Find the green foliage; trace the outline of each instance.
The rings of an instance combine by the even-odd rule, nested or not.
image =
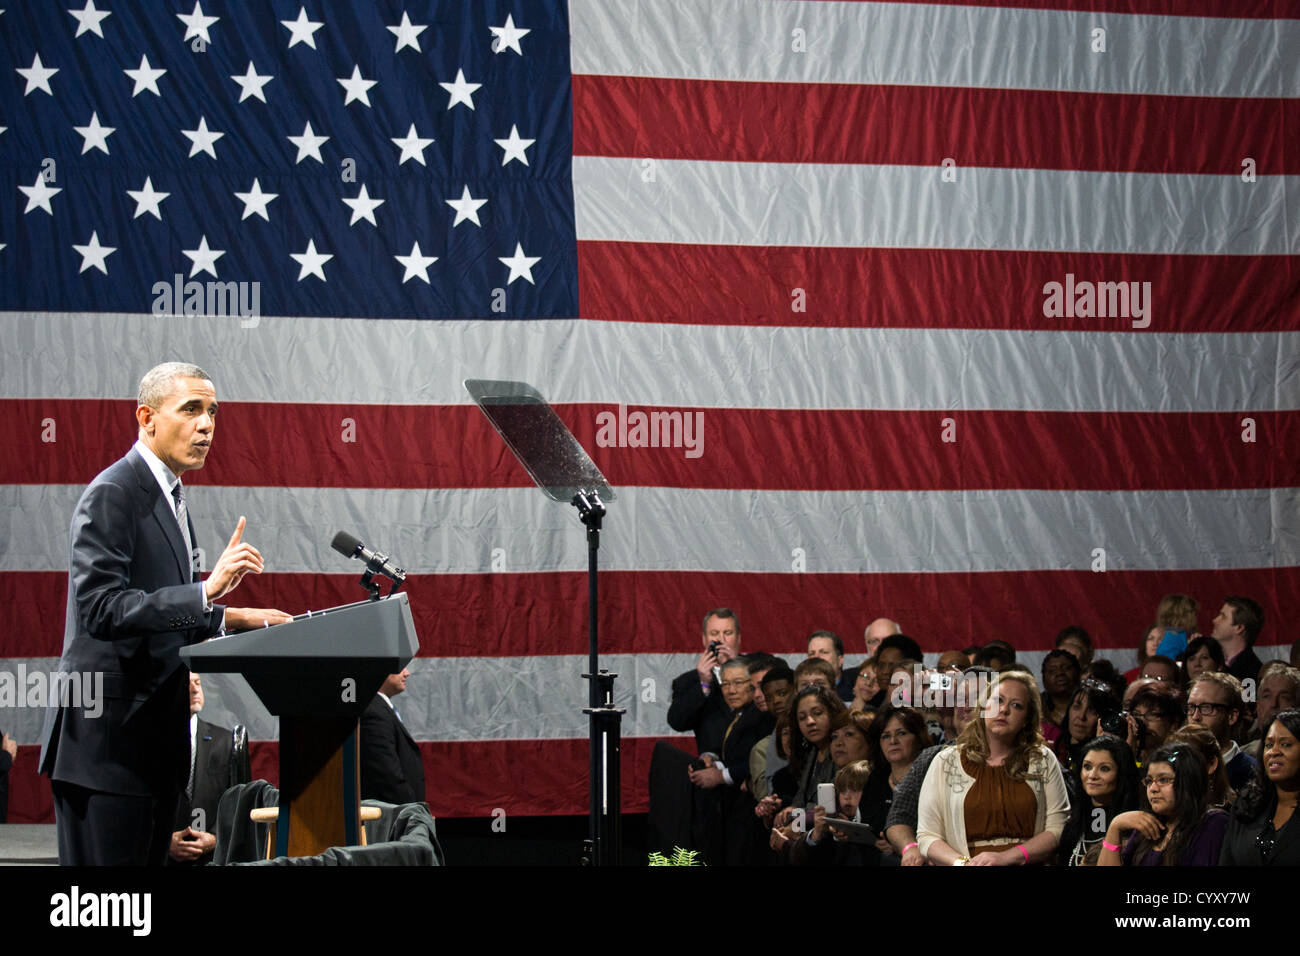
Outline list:
[[[671,856],[666,856],[656,851],[648,854],[648,866],[701,866],[705,865],[699,858],[699,851],[689,851],[676,846]]]

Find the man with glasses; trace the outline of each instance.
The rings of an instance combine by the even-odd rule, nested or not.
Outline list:
[[[1205,672],[1193,680],[1188,701],[1188,722],[1204,726],[1213,733],[1219,746],[1230,785],[1239,791],[1246,783],[1254,779],[1259,765],[1255,759],[1243,752],[1230,734],[1242,719],[1244,711],[1241,682],[1230,674],[1215,672]]]
[[[689,779],[696,789],[694,808],[702,830],[700,842],[708,864],[744,865],[753,862],[757,833],[754,799],[749,790],[750,754],[756,742],[771,732],[774,719],[755,706],[747,661],[738,657],[722,665],[718,691],[726,709],[726,722],[717,751],[701,751],[700,758],[688,768]]]

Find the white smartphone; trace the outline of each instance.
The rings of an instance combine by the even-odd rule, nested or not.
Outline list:
[[[824,808],[828,814],[835,814],[838,808],[835,790],[833,783],[819,783],[817,787],[817,804]]]

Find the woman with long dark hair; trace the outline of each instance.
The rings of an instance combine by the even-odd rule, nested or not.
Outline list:
[[[1143,809],[1120,814],[1111,821],[1103,841],[1098,864],[1102,866],[1211,866],[1217,863],[1228,821],[1227,813],[1209,807],[1209,777],[1205,762],[1196,750],[1185,744],[1169,744],[1159,748],[1145,766]]]
[[[806,810],[816,799],[818,784],[833,782],[836,768],[830,754],[832,724],[845,708],[844,702],[832,691],[819,685],[811,685],[798,692],[790,706],[791,720],[789,765],[793,775],[799,782],[789,806],[777,813],[770,843],[773,849],[781,850],[795,834],[789,828],[795,810]]]
[[[1118,814],[1137,809],[1139,797],[1138,774],[1134,755],[1130,747],[1117,736],[1106,734],[1085,742],[1080,748],[1081,756],[1072,774],[1071,815],[1060,844],[1059,863],[1071,866],[1096,865],[1102,842],[1110,823]]]
[[[1300,822],[1296,819],[1297,798],[1300,793],[1300,710],[1288,709],[1277,714],[1265,729],[1260,770],[1256,780],[1246,785],[1240,792],[1220,855],[1220,865],[1262,866],[1300,866]]]
[[[1056,744],[1055,751],[1064,771],[1077,770],[1084,746],[1100,734],[1100,720],[1102,716],[1116,713],[1121,710],[1120,700],[1108,685],[1092,679],[1084,679],[1072,697],[1062,727],[1062,734]]]

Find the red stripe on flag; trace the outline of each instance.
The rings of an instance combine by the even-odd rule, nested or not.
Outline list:
[[[1151,332],[1246,332],[1300,330],[1300,273],[1289,256],[1215,256],[984,250],[692,245],[657,243],[585,241],[578,243],[580,298],[583,316],[594,320],[726,325],[1099,331],[1132,334]],[[1149,327],[1135,331],[1130,317],[1047,316],[1047,283],[1060,283],[1063,301],[1067,280],[1079,295],[1081,282],[1150,282]]]
[[[1276,449],[1300,446],[1300,412],[1163,413],[1127,412],[812,410],[713,408],[700,410],[568,403],[555,408],[613,485],[764,490],[949,490],[974,489],[1153,490],[1300,486],[1300,459],[1277,454]],[[317,405],[227,402],[223,404],[217,441],[207,467],[186,477],[192,485],[359,488],[524,488],[532,483],[475,406]],[[132,402],[101,400],[0,400],[0,430],[9,437],[9,452],[0,463],[0,484],[85,484],[129,446]],[[58,442],[41,442],[42,421],[58,422]],[[1255,444],[1241,443],[1245,416],[1254,420]],[[627,447],[628,442],[653,440],[669,447]],[[880,449],[907,449],[907,454],[882,453]]]
[[[573,76],[574,155],[740,162],[858,164],[932,166],[935,178],[948,158],[959,168],[974,167],[1227,175],[1240,176],[1244,157],[1254,158],[1257,176],[1300,173],[1300,152],[1287,148],[1286,131],[1300,126],[1300,99],[1204,97],[920,86],[748,82],[598,75]]]
[[[1175,591],[1196,596],[1202,603],[1201,629],[1207,634],[1223,595],[1246,594],[1260,602],[1268,622],[1261,641],[1274,642],[1279,621],[1289,620],[1300,603],[1300,567],[1205,570],[1122,571],[1126,555],[1111,552],[1105,572],[1092,572],[1092,554],[1079,555],[1079,570],[928,573],[743,573],[712,571],[602,571],[600,578],[601,653],[694,653],[698,650],[699,622],[709,607],[732,606],[744,622],[745,651],[801,653],[807,633],[825,627],[843,636],[850,653],[860,653],[862,628],[875,617],[892,617],[928,651],[938,652],[1002,638],[1022,650],[1048,650],[1058,629],[1078,623],[1090,631],[1098,648],[1134,649],[1161,596]],[[411,575],[406,585],[423,657],[512,657],[587,653],[586,572]],[[67,575],[59,572],[0,572],[0,606],[7,610],[4,658],[55,657],[61,655]],[[247,578],[227,602],[238,606],[279,607],[295,613],[345,604],[362,598],[355,574],[268,574]],[[815,542],[791,543],[806,549],[808,566],[816,568]]]

